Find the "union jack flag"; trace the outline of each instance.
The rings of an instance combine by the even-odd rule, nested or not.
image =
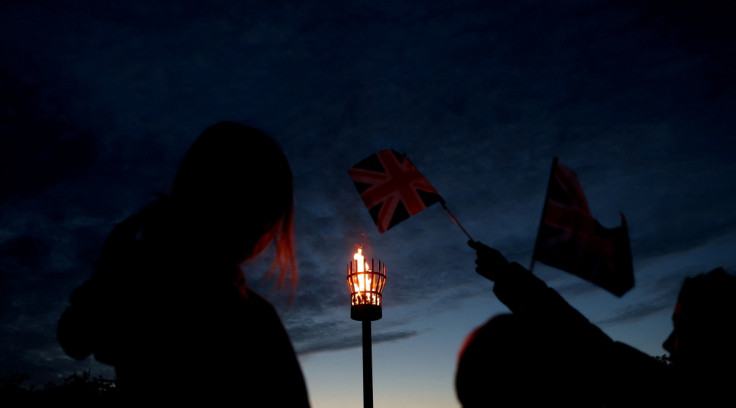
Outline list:
[[[383,233],[400,222],[418,213],[430,205],[443,200],[437,192],[414,166],[405,155],[392,150],[383,150],[361,161],[348,170],[350,176],[372,218],[378,227],[379,233]]]
[[[622,225],[615,228],[604,228],[592,216],[582,188],[574,172],[566,166],[557,163],[557,157],[554,160],[541,222],[538,231],[533,258],[550,266],[570,272],[599,286],[618,296],[622,295],[634,286],[634,279],[628,231],[625,217],[621,214]]]

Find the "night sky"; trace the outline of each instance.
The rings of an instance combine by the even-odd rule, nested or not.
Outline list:
[[[490,317],[508,310],[491,294],[492,285],[474,272],[474,253],[462,232],[437,204],[379,235],[346,170],[382,148],[406,153],[447,202],[448,207],[474,238],[500,250],[511,260],[529,266],[553,156],[577,172],[594,216],[606,227],[618,226],[621,211],[629,224],[636,286],[621,298],[563,271],[537,263],[533,271],[609,335],[653,355],[665,355],[661,345],[671,329],[670,317],[682,278],[719,267],[736,273],[736,39],[733,15],[716,1],[569,0],[565,1],[239,1],[177,2],[133,0],[122,2],[8,0],[0,9],[0,378],[16,371],[28,373],[37,385],[86,370],[111,378],[113,370],[90,359],[78,362],[66,357],[55,340],[56,323],[72,290],[92,274],[91,266],[110,228],[168,188],[184,152],[205,127],[225,119],[261,128],[281,144],[294,170],[297,251],[300,280],[294,300],[260,279],[270,253],[246,266],[248,282],[275,304],[299,353],[314,408],[362,406],[361,323],[351,320],[345,269],[357,244],[365,245],[369,255],[386,263],[388,276],[382,319],[373,323],[374,400],[377,407],[457,407],[452,381],[458,351],[466,334]]]

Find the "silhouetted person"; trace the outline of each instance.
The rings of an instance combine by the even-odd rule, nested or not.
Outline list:
[[[247,287],[241,266],[274,244],[274,267],[268,273],[276,275],[280,284],[290,281],[293,291],[297,277],[293,245],[293,210],[292,175],[288,162],[278,145],[262,131],[230,122],[223,122],[206,129],[190,148],[178,169],[169,196],[164,196],[116,226],[105,242],[93,276],[73,292],[68,309],[63,313],[58,326],[58,339],[66,353],[77,360],[93,354],[99,362],[115,366],[120,393],[127,397],[163,398],[181,402],[192,402],[203,398],[231,402],[243,407],[305,407],[309,405],[307,391],[299,363],[289,338],[276,311],[268,301]]]
[[[707,273],[688,278],[683,282],[673,314],[673,330],[662,346],[669,352],[673,370],[673,387],[681,391],[677,395],[697,406],[732,406],[736,400],[736,394],[733,390],[736,378],[736,276],[727,274],[723,268],[717,268]]]
[[[496,316],[470,334],[460,352],[456,374],[456,394],[464,408],[484,407],[533,406],[623,407],[640,406],[679,406],[686,399],[691,400],[692,395],[679,387],[687,384],[683,377],[678,377],[674,369],[630,346],[613,340],[570,305],[556,292],[518,263],[510,263],[497,251],[478,242],[470,242],[476,252],[476,272],[494,282],[493,292],[513,313]],[[730,326],[734,316],[732,311],[720,324]],[[733,354],[729,348],[720,351]]]

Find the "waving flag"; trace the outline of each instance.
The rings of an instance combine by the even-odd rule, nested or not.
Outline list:
[[[564,165],[558,164],[555,157],[548,186],[547,195],[534,249],[533,260],[537,260],[550,266],[564,270],[592,282],[616,295],[621,296],[635,285],[627,224],[622,213],[622,226],[610,229],[602,227],[592,216],[581,186],[574,172]]]
[[[432,204],[443,201],[437,192],[413,165],[406,156],[393,150],[382,150],[354,165],[348,171],[364,203],[377,226],[381,234],[400,222],[418,213]]]

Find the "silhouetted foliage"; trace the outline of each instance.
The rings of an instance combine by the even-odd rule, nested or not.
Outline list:
[[[656,361],[664,365],[669,366],[672,364],[671,360],[669,356],[665,354],[662,355],[653,357]]]
[[[16,372],[11,374],[8,378],[0,378],[0,393],[10,393],[25,392],[32,391],[33,387],[31,384],[27,389],[23,384],[30,380],[30,375]]]
[[[115,379],[107,379],[101,376],[95,376],[94,378],[88,370],[82,373],[74,373],[64,378],[61,384],[57,384],[53,382],[48,382],[41,388],[36,388],[30,381],[30,375],[22,373],[12,373],[8,378],[0,378],[0,394],[21,393],[48,394],[61,395],[61,394],[88,395],[98,395],[113,396],[117,394],[117,389]]]

